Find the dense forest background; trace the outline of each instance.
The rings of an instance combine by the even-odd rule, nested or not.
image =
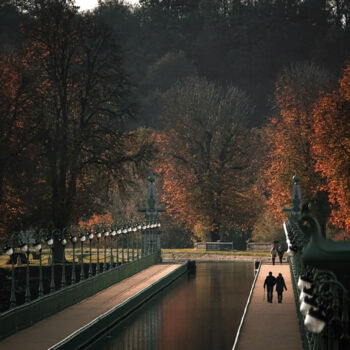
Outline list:
[[[233,240],[239,242],[248,238],[268,241],[281,236],[282,205],[289,206],[293,174],[299,174],[305,203],[311,203],[311,209],[329,235],[338,239],[349,239],[350,217],[350,63],[350,1],[343,0],[143,0],[136,6],[116,0],[101,1],[94,11],[81,13],[70,0],[2,0],[0,10],[0,231],[3,238],[17,230],[49,226],[61,228],[84,221],[90,222],[124,220],[134,217],[137,205],[143,201],[144,176],[155,170],[161,200],[167,204],[163,244],[169,247],[191,246],[195,240]]]

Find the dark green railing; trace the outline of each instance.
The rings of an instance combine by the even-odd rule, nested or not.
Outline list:
[[[46,317],[90,296],[131,275],[160,261],[160,222],[155,220],[125,225],[99,225],[80,233],[69,230],[54,230],[48,234],[42,230],[38,232],[22,232],[17,235],[12,236],[4,250],[4,254],[0,257],[1,261],[9,262],[11,267],[2,269],[4,277],[1,286],[1,294],[2,312],[0,316],[0,339],[5,337]],[[54,248],[64,250],[62,262],[54,262]]]
[[[291,213],[284,223],[284,229],[288,246],[288,258],[290,266],[299,326],[304,350],[341,350],[350,349],[349,319],[350,255],[350,242],[334,242],[323,237],[320,227],[316,219],[308,213],[301,213],[301,199],[300,190],[297,177],[295,179],[292,204]]]

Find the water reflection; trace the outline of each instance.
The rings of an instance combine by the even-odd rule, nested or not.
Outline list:
[[[197,263],[197,272],[195,277],[183,277],[174,283],[168,288],[127,319],[115,327],[95,343],[88,349],[148,350],[207,349],[232,349],[233,342],[248,295],[253,278],[253,268],[252,263],[232,262]]]

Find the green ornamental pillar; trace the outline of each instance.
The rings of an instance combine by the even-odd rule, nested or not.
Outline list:
[[[144,212],[145,216],[146,222],[150,223],[151,222],[160,222],[158,214],[160,212],[165,212],[165,206],[158,206],[158,203],[155,186],[155,175],[148,176],[149,184],[146,200],[146,207],[137,209],[140,212]],[[157,230],[157,232],[154,236],[152,233],[153,230],[144,230],[142,236],[143,246],[145,251],[152,252],[157,251],[160,253],[161,249],[160,234],[160,230]]]

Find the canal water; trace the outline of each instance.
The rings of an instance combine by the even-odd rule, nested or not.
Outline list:
[[[87,349],[126,350],[215,350],[232,349],[235,337],[254,277],[254,267],[252,263],[242,262],[197,262],[197,273],[192,276],[183,276],[177,280],[137,311],[106,333]]]

